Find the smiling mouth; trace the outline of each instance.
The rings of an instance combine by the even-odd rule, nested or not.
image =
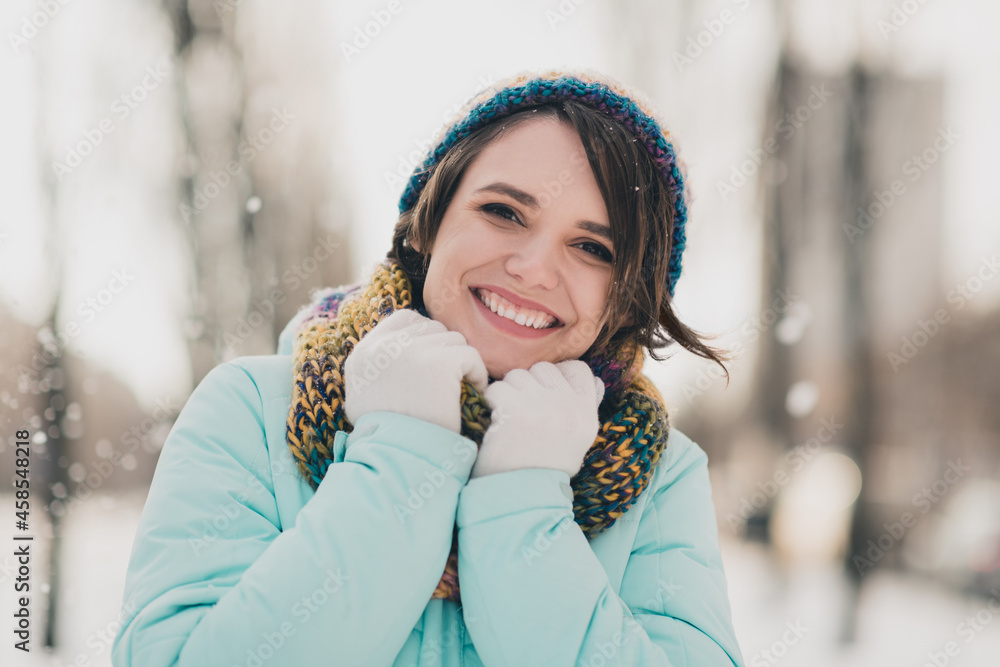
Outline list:
[[[472,291],[483,305],[499,316],[507,319],[528,329],[541,330],[556,328],[564,325],[557,318],[549,314],[533,309],[517,306],[501,296],[483,288],[478,288]]]

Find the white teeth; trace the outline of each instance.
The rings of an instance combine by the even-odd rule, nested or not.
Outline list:
[[[481,301],[486,305],[495,313],[502,317],[509,319],[521,325],[530,327],[537,329],[549,328],[550,317],[544,314],[529,309],[527,313],[519,313],[515,308],[511,308],[509,303],[506,309],[492,293],[482,290],[477,293]]]

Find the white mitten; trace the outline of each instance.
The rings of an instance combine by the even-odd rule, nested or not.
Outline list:
[[[580,470],[586,453],[594,443],[599,427],[597,409],[604,395],[604,383],[595,376],[585,362],[578,360],[566,360],[558,363],[538,362],[528,370],[514,369],[486,388],[484,398],[492,409],[491,423],[485,435],[471,474],[471,478],[523,468],[547,468],[563,470],[571,477]]]
[[[377,324],[355,347],[345,361],[345,415],[353,425],[364,414],[375,411],[390,411],[404,414],[437,424],[458,433],[461,428],[461,380],[465,377],[481,392],[488,384],[488,372],[477,350],[469,345],[461,333],[450,331],[442,323],[425,317],[413,309],[399,309]]]

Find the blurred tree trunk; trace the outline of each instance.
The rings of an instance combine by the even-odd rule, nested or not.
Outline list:
[[[849,418],[845,423],[843,438],[848,454],[859,467],[863,481],[871,482],[868,475],[873,438],[876,409],[872,370],[875,356],[871,344],[873,321],[868,287],[872,276],[870,235],[863,234],[844,244],[845,263],[844,272],[844,315],[845,341],[849,372]],[[867,196],[872,184],[865,146],[870,106],[870,78],[863,68],[856,66],[850,74],[850,110],[847,121],[846,201],[850,204],[844,222],[853,223],[853,212],[868,205]],[[841,627],[841,642],[854,642],[861,573],[852,561],[853,555],[861,553],[866,542],[871,537],[869,507],[865,500],[865,486],[854,506],[849,541],[844,565],[850,585],[847,591],[848,598]]]
[[[175,78],[179,116],[186,141],[180,161],[179,223],[183,226],[190,250],[192,264],[191,311],[186,327],[193,382],[197,383],[220,360],[222,345],[222,321],[231,313],[245,308],[247,275],[243,249],[249,238],[249,228],[237,200],[249,187],[245,173],[234,175],[227,173],[224,165],[237,158],[239,129],[242,123],[242,95],[239,58],[233,44],[221,27],[221,18],[208,0],[165,0],[164,5],[173,23],[175,38],[175,56],[178,74]],[[214,182],[209,174],[214,170],[220,175]]]
[[[767,304],[779,290],[789,289],[789,262],[796,250],[792,239],[794,226],[800,223],[801,191],[805,186],[797,178],[802,178],[805,167],[800,161],[803,155],[790,142],[781,142],[774,159],[780,161],[789,177],[778,188],[764,190],[765,210],[763,230],[762,295],[761,304]],[[793,442],[792,426],[784,403],[791,381],[791,356],[789,347],[778,342],[772,326],[760,340],[759,366],[755,375],[759,387],[753,394],[754,407],[751,409],[775,441],[782,443],[783,447],[790,447]],[[801,87],[789,58],[788,50],[783,49],[779,57],[773,92],[765,121],[765,128],[775,127],[776,122],[797,105]]]
[[[835,101],[820,109],[789,138],[780,142],[775,158],[781,165],[782,181],[768,193],[765,222],[766,250],[763,284],[765,296],[790,289],[811,305],[815,320],[838,322],[841,330],[823,331],[814,327],[807,338],[793,347],[778,341],[773,328],[761,340],[759,388],[755,393],[758,418],[787,450],[815,436],[815,420],[791,415],[786,402],[792,384],[800,379],[816,383],[822,414],[832,414],[842,428],[832,435],[856,463],[866,483],[875,412],[875,395],[873,390],[870,297],[870,256],[867,235],[848,243],[840,228],[863,203],[863,193],[869,191],[864,142],[868,101],[865,75],[856,69],[846,79],[812,74],[806,65],[793,63],[787,50],[783,51],[779,64],[774,105],[767,127],[802,110],[811,90],[829,88]],[[847,570],[848,586],[843,614],[842,640],[851,641],[860,578],[852,564]],[[847,553],[847,561],[868,538],[867,505],[859,500],[854,507]]]
[[[885,349],[896,350],[900,333],[911,334],[915,324],[941,306],[942,185],[940,171],[912,174],[913,158],[924,155],[929,146],[937,146],[943,122],[943,83],[939,80],[905,78],[856,66],[850,77],[851,110],[847,123],[848,156],[844,165],[849,177],[844,199],[850,207],[843,216],[844,227],[853,231],[841,237],[845,260],[843,322],[848,380],[846,391],[850,419],[845,424],[843,444],[860,469],[864,483],[854,509],[850,542],[844,564],[855,596],[870,567],[900,565],[901,548],[894,542],[891,552],[867,565],[854,557],[866,558],[885,530],[884,519],[912,506],[908,487],[893,492],[893,477],[920,478],[940,473],[934,462],[924,468],[913,463],[933,457],[914,456],[922,446],[942,457],[951,433],[945,428],[941,392],[946,385],[942,358],[921,357],[923,372],[918,381],[899,373],[886,360]],[[842,639],[852,641],[857,627],[853,613],[844,619]],[[888,459],[903,463],[888,467]]]
[[[44,483],[34,487],[40,489],[52,527],[52,536],[49,548],[49,587],[46,614],[45,647],[55,647],[58,630],[59,612],[58,600],[62,590],[62,542],[64,507],[53,491],[53,487],[69,489],[68,468],[70,454],[67,440],[62,430],[68,403],[66,395],[70,386],[62,351],[54,341],[51,345],[54,349],[40,382],[46,438],[46,449],[48,461],[42,476]],[[57,294],[51,315],[42,330],[55,332],[61,329],[57,315],[61,299]],[[37,519],[33,531],[37,535]]]
[[[42,201],[46,203],[45,216],[53,277],[52,282],[54,293],[50,312],[38,334],[39,356],[45,362],[26,389],[38,398],[44,433],[44,453],[40,458],[37,445],[32,444],[31,497],[42,499],[42,506],[51,523],[51,536],[48,548],[48,584],[44,641],[45,647],[56,647],[59,629],[59,598],[62,592],[62,539],[64,506],[52,489],[68,489],[70,482],[68,477],[69,455],[68,443],[61,429],[66,413],[68,384],[64,353],[55,335],[62,329],[59,315],[65,277],[66,255],[62,231],[59,224],[58,207],[60,188],[53,171],[47,166],[52,164],[54,152],[46,141],[49,134],[44,114],[39,114],[36,120],[40,172],[39,177],[43,193]],[[39,72],[36,78],[38,109],[46,109],[49,69],[53,66],[51,50],[43,49],[39,58]],[[39,536],[40,514],[32,513],[29,530],[32,535]]]
[[[310,12],[314,21],[291,21],[280,5],[244,5],[233,0],[166,1],[175,27],[179,110],[187,143],[182,172],[180,220],[188,236],[193,268],[192,311],[187,327],[194,383],[220,361],[247,354],[274,353],[277,336],[291,316],[308,300],[308,288],[347,282],[352,270],[346,250],[349,205],[333,160],[336,113],[332,101],[334,48],[322,20],[326,6],[316,2]]]
[[[766,194],[764,295],[793,287],[812,307],[816,322],[839,322],[841,331],[812,330],[808,338],[793,348],[777,340],[774,329],[762,338],[758,389],[755,393],[758,417],[779,442],[789,449],[814,435],[805,421],[790,414],[787,401],[792,383],[801,380],[811,381],[820,392],[819,406],[844,424],[833,436],[858,466],[863,481],[868,482],[868,469],[876,411],[873,386],[870,297],[871,256],[867,235],[847,243],[840,227],[852,220],[870,186],[864,142],[869,104],[867,78],[856,66],[846,78],[823,76],[793,58],[786,31],[780,55],[772,107],[766,127],[773,127],[781,119],[797,118],[814,91],[828,89],[834,101],[819,104],[786,140],[780,141],[775,159],[780,167],[779,183]],[[842,612],[841,641],[852,642],[861,579],[850,561],[868,538],[868,506],[860,499],[854,505],[846,554],[848,587]],[[786,29],[790,21],[788,3],[779,3],[779,17]]]
[[[248,164],[253,184],[253,210],[260,210],[248,219],[253,242],[247,246],[251,277],[251,297],[244,317],[252,330],[250,338],[242,338],[227,349],[227,354],[273,353],[276,339],[290,317],[308,300],[310,288],[343,284],[352,279],[353,267],[347,243],[351,225],[350,197],[346,185],[355,166],[347,161],[348,152],[343,149],[344,123],[339,121],[338,96],[335,90],[342,55],[331,35],[331,5],[318,0],[308,0],[298,8],[310,21],[292,20],[279,5],[262,4],[242,7],[235,22],[225,24],[242,55],[246,97],[244,113],[247,136],[260,135],[277,116],[287,117],[287,126],[275,132],[275,139],[258,158]],[[263,320],[271,326],[254,326],[254,322]]]
[[[906,190],[902,180],[907,156],[920,155],[939,127],[940,89],[932,83],[909,81],[885,75],[874,76],[856,64],[844,76],[821,75],[783,55],[776,86],[776,119],[804,111],[811,91],[827,89],[829,100],[814,110],[774,156],[782,164],[780,181],[770,194],[765,225],[770,259],[765,265],[765,294],[792,286],[811,306],[815,324],[802,341],[788,347],[772,334],[762,338],[758,414],[778,441],[792,447],[816,435],[815,420],[791,414],[785,404],[791,387],[797,380],[812,383],[818,391],[817,407],[807,414],[831,415],[841,425],[826,444],[840,447],[857,465],[863,484],[853,507],[843,565],[848,584],[841,627],[841,641],[854,641],[858,595],[864,576],[873,563],[863,568],[854,558],[864,556],[883,531],[878,513],[888,508],[889,469],[876,467],[878,447],[893,448],[900,435],[892,422],[901,411],[891,391],[892,377],[878,351],[895,338],[891,333],[897,326],[909,331],[917,317],[933,311],[939,249],[934,177]],[[878,563],[899,562],[896,551]],[[862,215],[881,207],[873,220]]]

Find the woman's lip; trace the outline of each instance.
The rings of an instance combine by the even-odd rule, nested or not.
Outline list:
[[[548,314],[554,318],[558,324],[562,324],[562,320],[553,312],[549,308],[513,293],[503,288],[496,286],[487,284],[472,286],[473,293],[479,289],[484,289],[493,292],[506,299],[517,306],[540,311]]]
[[[495,328],[503,332],[519,337],[533,339],[544,337],[561,328],[561,325],[540,329],[536,329],[518,324],[512,320],[500,316],[485,305],[474,288],[470,288],[470,293],[483,317]]]

